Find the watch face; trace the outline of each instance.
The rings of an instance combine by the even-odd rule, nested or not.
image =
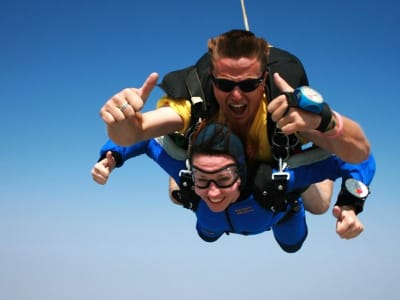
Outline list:
[[[369,191],[367,186],[362,182],[353,178],[350,178],[345,181],[345,186],[348,192],[354,196],[358,198],[366,198],[368,195]]]
[[[310,100],[315,103],[321,103],[323,102],[323,98],[321,94],[315,90],[307,86],[302,86],[301,88],[301,92]]]

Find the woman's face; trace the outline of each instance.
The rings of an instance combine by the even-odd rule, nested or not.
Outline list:
[[[239,189],[241,182],[234,159],[228,155],[216,155],[194,154],[192,161],[193,176],[195,187],[195,193],[201,197],[206,203],[212,212],[222,212],[232,203],[238,199],[240,195],[240,189]]]

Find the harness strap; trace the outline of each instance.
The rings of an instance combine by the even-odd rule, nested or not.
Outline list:
[[[192,177],[191,172],[186,170],[182,170],[179,175],[180,179],[179,190],[174,190],[176,191],[171,192],[173,197],[185,207],[185,208],[190,209],[193,211],[196,211],[200,200],[199,196],[196,195],[194,191],[194,185]]]
[[[191,124],[188,131],[185,136],[189,138],[197,126],[203,119],[207,118],[207,106],[205,101],[205,97],[200,79],[196,67],[193,67],[189,72],[186,78],[186,86],[190,95],[190,99],[192,106],[191,113],[192,111],[191,121],[190,119]]]
[[[255,198],[260,205],[265,208],[274,212],[278,212],[287,211],[288,204],[295,204],[299,196],[299,192],[287,193],[288,173],[282,172],[273,173],[270,165],[262,163],[258,167],[256,173],[252,190]]]
[[[313,145],[311,148],[304,151],[295,155],[290,156],[287,161],[287,166],[292,169],[295,168],[303,166],[308,165],[324,160],[333,155],[332,153],[326,150]]]
[[[179,145],[177,139],[179,138],[183,139],[183,137],[179,135],[174,134],[170,134],[172,135],[169,135],[157,137],[155,139],[168,154],[170,156],[174,159],[177,160],[184,160],[187,158],[187,154],[183,147],[184,146],[177,146]],[[185,138],[185,140],[183,142],[187,140]]]

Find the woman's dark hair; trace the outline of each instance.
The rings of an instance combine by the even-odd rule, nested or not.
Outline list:
[[[232,133],[230,129],[224,125],[216,123],[207,123],[197,129],[193,134],[189,148],[189,157],[190,165],[192,165],[192,158],[194,154],[219,155],[229,155],[235,160],[241,180],[243,186],[245,186],[247,177],[246,174],[246,163],[244,147],[239,137]]]

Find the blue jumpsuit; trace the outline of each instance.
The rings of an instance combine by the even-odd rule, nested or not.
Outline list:
[[[300,249],[307,235],[307,227],[305,217],[305,212],[301,198],[298,199],[298,205],[295,211],[288,205],[286,212],[273,212],[261,206],[251,193],[242,195],[223,212],[216,213],[211,211],[201,199],[195,212],[197,218],[196,229],[202,239],[209,242],[215,241],[225,233],[235,233],[245,235],[252,235],[261,233],[272,229],[275,239],[285,252],[295,252]],[[310,165],[289,169],[290,177],[287,188],[288,192],[305,187],[313,183],[326,179],[336,180],[339,176],[343,179],[351,177],[362,181],[368,186],[372,180],[375,172],[375,162],[372,155],[363,163],[354,165],[345,162],[333,155],[326,159]],[[171,176],[178,183],[180,182],[179,171],[186,170],[185,161],[171,157],[159,142],[155,138],[127,147],[116,146],[112,141],[108,141],[100,150],[100,156],[104,158],[107,151],[113,151],[114,156],[119,156],[117,160],[117,167],[121,166],[128,159],[145,153],[151,158]]]

